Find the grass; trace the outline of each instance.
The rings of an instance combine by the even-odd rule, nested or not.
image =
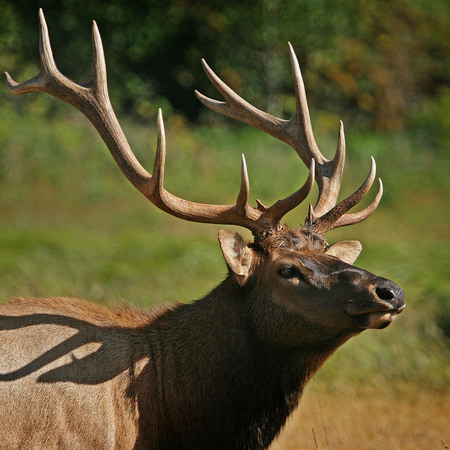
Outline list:
[[[445,448],[450,439],[445,426],[449,413],[450,356],[449,352],[450,320],[450,260],[448,240],[449,211],[447,205],[450,186],[448,149],[435,149],[430,141],[417,139],[413,134],[379,135],[348,132],[348,155],[342,195],[348,195],[364,180],[369,167],[369,153],[376,157],[379,173],[383,178],[386,193],[378,210],[369,220],[356,226],[331,232],[327,240],[358,239],[363,243],[364,250],[356,265],[395,281],[405,289],[407,308],[394,325],[383,331],[368,331],[344,345],[322,369],[308,388],[300,412],[294,416],[276,448]],[[56,114],[42,113],[40,103],[32,99],[28,104],[22,102],[23,116],[12,109],[0,108],[0,302],[16,296],[75,296],[110,304],[125,301],[142,306],[171,300],[188,301],[202,296],[222,280],[227,271],[217,244],[217,226],[186,223],[168,216],[157,210],[125,180],[91,127],[78,113],[64,107]],[[244,127],[230,128],[226,125],[189,129],[181,122],[168,123],[167,188],[177,195],[197,201],[229,204],[235,201],[240,181],[240,152],[245,151],[249,170],[252,199],[260,198],[266,205],[294,191],[306,178],[306,170],[292,150],[259,132]],[[124,127],[140,160],[151,172],[156,130],[126,123]],[[335,133],[318,130],[320,148],[335,148]],[[292,226],[303,222],[308,205],[303,205],[286,217]]]
[[[449,448],[450,434],[448,427],[448,418],[450,414],[450,396],[446,393],[426,389],[414,391],[407,385],[387,391],[379,387],[348,389],[344,392],[330,393],[320,382],[312,381],[306,390],[300,407],[290,418],[282,434],[271,446],[271,450],[325,449],[344,450],[373,450],[378,449],[401,450],[443,450]]]

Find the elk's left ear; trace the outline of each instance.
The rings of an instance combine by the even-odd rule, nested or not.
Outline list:
[[[229,268],[233,273],[241,286],[244,285],[250,273],[250,270],[254,255],[252,250],[248,246],[244,239],[236,232],[225,230],[220,230],[218,236],[219,241],[223,255]]]
[[[362,244],[358,241],[341,241],[334,244],[327,248],[325,252],[327,255],[334,256],[345,262],[349,264],[353,264],[356,260],[360,253],[362,249]]]

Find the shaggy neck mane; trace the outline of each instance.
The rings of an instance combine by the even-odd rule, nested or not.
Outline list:
[[[232,278],[228,277],[225,281],[204,298],[191,304],[179,305],[158,317],[148,329],[150,360],[144,373],[152,379],[159,379],[160,383],[145,383],[152,391],[143,392],[141,405],[151,409],[151,402],[167,407],[157,422],[153,416],[149,422],[139,428],[147,431],[145,436],[140,436],[142,444],[151,441],[155,435],[163,435],[168,448],[174,448],[175,443],[183,443],[183,448],[208,448],[214,441],[214,448],[266,448],[280,431],[289,415],[298,404],[304,385],[341,343],[336,341],[323,343],[314,349],[295,348],[284,350],[269,347],[254,336],[248,321],[248,303],[257,288],[251,285],[240,288]],[[175,436],[172,430],[179,430]]]

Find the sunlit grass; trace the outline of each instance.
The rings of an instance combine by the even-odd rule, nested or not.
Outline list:
[[[425,388],[418,390],[406,385],[397,385],[392,389],[385,385],[351,386],[342,391],[332,393],[321,383],[312,381],[307,388],[302,400],[300,408],[293,414],[279,438],[270,448],[274,450],[314,450],[319,449],[350,450],[376,450],[380,449],[399,450],[411,450],[448,449],[450,442],[450,434],[448,424],[448,418],[450,414],[450,396],[448,391],[439,391]]]

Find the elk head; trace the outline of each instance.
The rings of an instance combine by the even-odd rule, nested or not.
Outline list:
[[[132,184],[158,208],[178,218],[196,222],[235,225],[251,230],[255,240],[248,245],[236,232],[224,231],[219,232],[219,241],[232,278],[242,290],[248,290],[255,300],[249,304],[249,308],[263,309],[273,320],[273,327],[263,327],[255,321],[252,326],[262,338],[285,344],[305,345],[322,340],[345,334],[349,336],[367,328],[384,328],[404,309],[403,292],[396,284],[352,265],[361,251],[361,244],[356,241],[344,241],[328,246],[323,236],[329,230],[358,223],[370,216],[378,205],[382,195],[382,183],[379,179],[379,189],[372,203],[360,212],[348,213],[369,191],[375,178],[375,162],[373,158],[369,175],[361,187],[343,201],[337,202],[345,160],[345,142],[343,126],[341,121],[336,154],[332,160],[327,160],[320,151],[314,139],[302,77],[296,56],[290,43],[289,48],[294,80],[297,105],[296,115],[290,120],[283,120],[255,108],[235,93],[203,62],[204,69],[212,83],[224,97],[225,102],[213,100],[197,92],[198,99],[213,110],[231,117],[257,128],[290,145],[309,168],[309,175],[305,183],[298,191],[268,207],[257,201],[257,208],[248,204],[249,182],[245,160],[242,155],[241,186],[235,205],[217,205],[201,204],[176,197],[164,188],[165,135],[161,109],[158,114],[158,140],[153,175],[149,174],[140,164],[130,148],[109,101],[105,63],[101,39],[95,21],[93,25],[93,62],[91,78],[88,83],[80,84],[70,80],[60,73],[53,58],[47,27],[41,9],[40,14],[40,45],[41,71],[37,76],[20,84],[15,82],[6,74],[9,89],[17,94],[39,91],[48,93],[73,105],[89,118],[103,139],[119,167]],[[318,201],[314,207],[310,206],[308,215],[303,226],[291,230],[281,222],[282,218],[306,198],[316,180],[319,190]]]

